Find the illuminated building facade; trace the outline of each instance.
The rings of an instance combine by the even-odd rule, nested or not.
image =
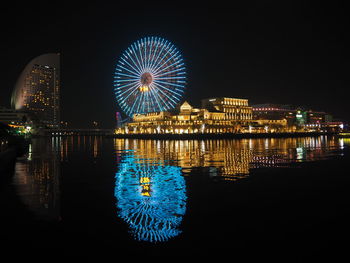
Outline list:
[[[252,109],[253,108],[248,105],[248,100],[246,99],[228,98],[223,97],[221,98],[211,98],[202,100],[202,108],[209,109],[214,109],[221,112],[225,113],[225,119],[228,120],[246,121],[252,120]]]
[[[29,121],[29,117],[27,113],[19,111],[13,110],[15,109],[1,108],[0,106],[0,122],[7,124],[22,125]]]
[[[324,112],[310,110],[306,110],[302,107],[293,107],[289,105],[265,104],[260,104],[256,105],[253,105],[253,119],[258,122],[264,121],[268,126],[279,123],[280,127],[285,127],[285,130],[291,132],[300,130],[307,131],[336,131],[335,127],[332,116]],[[282,125],[282,122],[286,122],[287,123]]]
[[[253,105],[252,107],[253,115],[253,119],[256,120],[281,120],[285,119],[286,120],[288,125],[291,126],[291,125],[295,125],[296,113],[296,109],[294,109],[290,106],[288,105],[266,104],[259,104],[257,105]]]
[[[218,105],[211,103],[205,103],[205,99],[201,109],[192,107],[187,101],[181,104],[177,113],[171,112],[158,112],[143,114],[134,114],[132,122],[128,123],[125,127],[116,129],[115,134],[122,134],[181,134],[185,133],[189,134],[204,133],[231,133],[242,132],[244,127],[248,125],[251,121],[252,115],[251,107],[248,106],[248,100],[224,98],[218,98],[217,101]]]
[[[240,133],[279,133],[302,132],[336,131],[334,127],[326,128],[333,123],[328,121],[332,117],[324,112],[306,111],[301,108],[293,108],[287,105],[260,104],[250,107],[247,99],[227,98],[224,97],[220,98],[211,98],[202,100],[202,108],[195,108],[186,101],[181,104],[176,111],[168,112],[152,112],[144,114],[134,114],[131,122],[127,123],[122,127],[116,129],[114,134],[217,134]]]
[[[307,117],[308,123],[312,124],[313,123],[317,123],[332,122],[333,118],[330,114],[328,114],[325,112],[319,112],[310,110],[308,111],[307,112]]]
[[[11,101],[13,108],[17,110],[34,114],[42,125],[52,128],[58,128],[60,121],[60,54],[45,54],[35,58],[25,67],[16,83],[14,91],[12,95]]]

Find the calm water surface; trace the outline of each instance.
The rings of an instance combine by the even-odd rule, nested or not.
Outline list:
[[[295,241],[305,249],[310,244],[324,244],[334,239],[349,239],[349,229],[350,179],[348,171],[350,140],[333,137],[322,136],[310,138],[220,140],[147,140],[117,139],[98,137],[62,137],[33,139],[28,155],[17,161],[11,183],[1,187],[1,204],[3,208],[3,225],[6,229],[2,237],[10,248],[27,249],[32,252],[37,248],[68,253],[85,254],[91,252],[109,254],[162,255],[177,255],[190,251],[204,255],[220,249],[232,252],[273,241]]]

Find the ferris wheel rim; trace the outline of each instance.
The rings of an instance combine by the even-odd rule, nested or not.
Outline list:
[[[171,43],[163,38],[157,37],[146,37],[136,41],[125,50],[120,57],[115,69],[114,78],[114,89],[116,98],[120,108],[128,115],[131,116],[136,113],[143,113],[165,111],[175,108],[183,96],[186,86],[186,69],[182,55],[178,49]]]

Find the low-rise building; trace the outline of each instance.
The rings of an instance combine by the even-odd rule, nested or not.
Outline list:
[[[144,134],[171,134],[194,133],[233,133],[242,132],[242,127],[250,122],[251,122],[251,107],[248,106],[248,100],[233,99],[227,98],[219,98],[215,99],[202,100],[202,108],[195,108],[186,101],[182,103],[177,112],[158,112],[142,114],[134,114],[132,122],[127,123],[124,127],[116,129],[115,133]]]
[[[293,107],[289,105],[267,104],[258,104],[253,106],[253,119],[257,121],[260,120],[267,120],[271,122],[272,125],[274,121],[280,120],[279,121],[287,120],[287,124],[286,129],[288,131],[302,130],[307,131],[319,131],[326,127],[326,123],[332,122],[332,116],[322,111],[307,110],[303,107]]]
[[[288,124],[286,125],[291,126],[295,125],[296,119],[296,109],[295,109],[289,105],[266,104],[258,104],[252,106],[253,115],[253,119],[256,120],[281,120],[286,119]]]
[[[248,105],[248,101],[247,99],[243,99],[231,98],[222,97],[220,98],[210,98],[202,100],[202,108],[209,109],[214,109],[221,112],[225,113],[225,119],[228,120],[249,121],[252,120],[252,109],[253,108]]]
[[[30,118],[28,113],[19,111],[12,109],[1,107],[0,108],[0,122],[7,124],[14,125],[24,125],[25,123],[30,121]]]
[[[332,131],[336,129],[336,125],[325,125],[330,118],[325,112],[306,111],[301,108],[296,108],[286,105],[260,104],[250,107],[247,99],[242,99],[221,97],[205,99],[201,101],[202,108],[195,108],[186,101],[179,106],[176,111],[168,112],[154,112],[142,114],[134,114],[132,121],[115,130],[115,134],[195,134],[199,133],[206,134],[239,133],[273,133],[296,132]]]

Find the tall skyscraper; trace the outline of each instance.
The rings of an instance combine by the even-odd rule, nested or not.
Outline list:
[[[36,119],[43,125],[52,128],[58,128],[60,121],[60,55],[55,53],[49,53],[37,57],[30,61],[30,63],[25,67],[16,83],[14,91],[12,95],[11,102],[12,106],[17,110],[24,111],[33,114]]]

